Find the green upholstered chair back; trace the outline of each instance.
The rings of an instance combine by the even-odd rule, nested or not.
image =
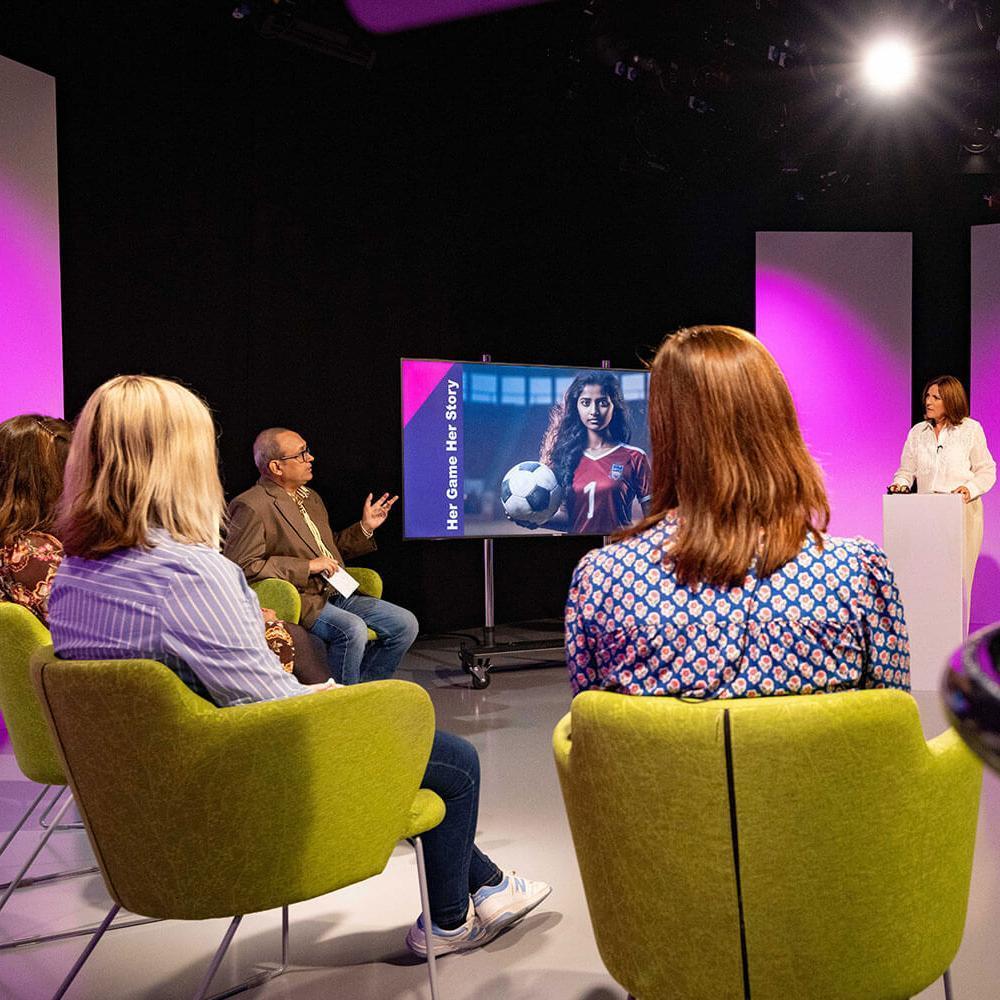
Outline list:
[[[579,695],[553,735],[556,759],[598,948],[613,977],[640,1000],[745,1000],[871,1000],[913,997],[943,973],[958,950],[965,920],[982,768],[951,730],[926,744],[914,700],[900,691],[867,691],[701,703],[590,692]]]
[[[33,652],[51,642],[50,633],[29,610],[18,604],[0,601],[0,708],[19,768],[28,779],[43,784],[63,785],[67,782],[42,709],[31,682],[30,659]]]
[[[383,591],[383,582],[379,572],[366,567],[345,567],[346,571],[359,583],[358,593],[375,598],[381,598]]]
[[[433,739],[434,717],[429,697],[420,687],[403,681],[387,681],[220,710],[194,694],[166,667],[150,660],[60,661],[48,647],[33,656],[33,676],[65,763],[69,781],[112,897],[134,913],[156,917],[194,919],[248,913],[314,897],[381,872],[400,837],[411,831],[411,814]]]
[[[299,622],[301,611],[301,598],[298,592],[290,582],[274,578],[267,578],[250,585],[257,595],[260,605],[274,610],[280,620],[294,624]],[[383,582],[379,573],[372,569],[360,567],[346,567],[347,572],[358,582],[358,593],[375,598],[381,598],[383,591]],[[368,635],[369,641],[374,641],[377,637],[375,632],[369,628]]]
[[[279,620],[298,624],[301,614],[301,598],[299,593],[290,582],[274,578],[269,578],[250,584],[257,596],[260,606],[274,610]]]
[[[251,584],[261,606],[270,608],[276,612],[279,619],[287,622],[298,623],[301,612],[301,598],[298,592],[290,582],[275,578],[268,578]],[[347,567],[347,572],[359,582],[358,593],[381,599],[383,589],[382,577],[375,571],[367,568]]]

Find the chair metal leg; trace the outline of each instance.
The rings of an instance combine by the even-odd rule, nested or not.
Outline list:
[[[953,995],[950,972],[950,968],[943,973],[945,1000],[953,1000]]]
[[[34,886],[52,883],[99,872],[100,868],[96,865],[67,871],[56,872],[43,875],[22,878],[16,885],[17,890]],[[0,883],[0,890],[6,890],[13,882]]]
[[[223,1000],[256,987],[281,975],[287,970],[289,946],[289,924],[288,905],[282,907],[282,957],[280,965],[273,969],[263,970],[240,983],[222,992],[213,995],[207,1000]]]
[[[39,819],[39,825],[44,829],[49,829],[48,817],[52,810],[58,803],[61,798],[67,791],[67,786],[61,786],[56,794],[51,800]]]
[[[57,823],[50,824],[36,849],[15,878],[0,885],[0,889],[5,890],[0,902],[1,910],[16,889],[53,882],[100,871],[97,866],[27,878],[23,876],[51,835],[58,829],[66,829]],[[101,925],[43,935],[39,935],[0,942],[0,951],[75,937],[94,934]],[[38,805],[50,786],[46,785],[0,848],[1,854]],[[143,917],[124,921],[107,929],[119,929],[157,922],[158,918]],[[53,799],[47,811],[61,798],[66,789],[62,788]],[[72,796],[63,805],[60,815],[68,808],[72,801]]]
[[[59,821],[72,802],[71,796],[63,803],[56,816],[54,823],[45,833],[34,850],[8,886],[0,900],[0,909],[1,911],[27,871],[54,832]]]
[[[47,792],[52,786],[46,784],[15,826],[10,832],[0,847],[0,855],[2,855],[17,834],[39,804]]]
[[[63,981],[52,1000],[61,1000],[78,973],[111,923],[120,908],[120,904],[114,904]]]
[[[194,996],[194,1000],[204,1000],[210,983],[216,972],[243,918],[242,915],[237,915],[232,920],[223,938],[197,991]]]
[[[88,867],[67,871],[57,872],[39,876],[27,877],[0,883],[0,891],[8,890],[12,885],[16,889],[59,881],[82,875],[95,873],[99,870],[97,866]],[[47,784],[42,790],[0,847],[1,856],[38,806],[46,793],[52,786]],[[50,802],[46,810],[46,815],[59,800],[66,789],[62,787]],[[70,824],[66,826],[60,826],[59,829],[75,828],[75,824]],[[6,946],[0,944],[0,949]],[[92,932],[88,928],[87,933]]]
[[[71,930],[16,939],[0,943],[0,952],[40,944],[93,934],[98,927],[94,925]],[[138,926],[155,922],[161,922],[161,918],[143,917],[122,921],[109,927],[108,930],[115,930]]]
[[[43,830],[47,830],[50,824],[48,820],[49,815],[63,793],[68,789],[64,786],[56,796],[51,801],[39,819],[39,825]],[[80,830],[84,829],[83,823],[79,821],[75,821],[69,823],[56,825],[58,830]]]
[[[416,853],[423,923],[424,928],[429,930],[432,926],[429,902],[429,893],[427,883],[423,849],[421,837],[417,836],[411,841]],[[436,967],[432,935],[427,932],[427,956],[426,960],[432,1000],[439,1000]]]

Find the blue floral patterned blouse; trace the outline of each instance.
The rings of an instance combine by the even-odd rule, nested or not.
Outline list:
[[[871,541],[824,536],[822,548],[810,534],[797,557],[766,578],[757,579],[751,569],[740,586],[684,585],[677,582],[664,548],[678,525],[672,514],[640,534],[586,554],[575,569],[566,607],[566,657],[573,693],[593,688],[635,695],[672,695],[706,699],[828,692],[850,688],[894,687],[909,690],[909,646],[902,604],[885,553]]]

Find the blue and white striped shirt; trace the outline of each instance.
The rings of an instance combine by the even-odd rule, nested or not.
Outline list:
[[[310,691],[282,669],[279,659],[266,645],[259,603],[239,567],[208,546],[178,542],[163,529],[150,530],[151,548],[122,549],[98,560],[65,557],[54,579],[49,605],[49,622],[56,654],[67,659],[153,659],[168,665],[192,690],[222,707],[278,699]]]

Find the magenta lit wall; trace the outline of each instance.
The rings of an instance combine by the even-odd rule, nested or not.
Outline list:
[[[973,227],[971,231],[971,371],[970,394],[971,415],[983,425],[989,448],[995,459],[1000,451],[1000,224]],[[1000,506],[997,501],[1000,491],[996,488],[984,497],[984,541],[973,584],[970,627],[974,629],[1000,620]]]
[[[0,421],[18,413],[37,412],[63,417],[63,399],[56,138],[55,79],[0,56],[0,268]]]
[[[808,447],[823,469],[831,506],[830,533],[845,536],[861,535],[882,543],[882,496],[896,468],[910,423],[912,242],[910,233],[819,233],[762,232],[757,234],[756,281],[756,333],[778,361],[788,380]]]

